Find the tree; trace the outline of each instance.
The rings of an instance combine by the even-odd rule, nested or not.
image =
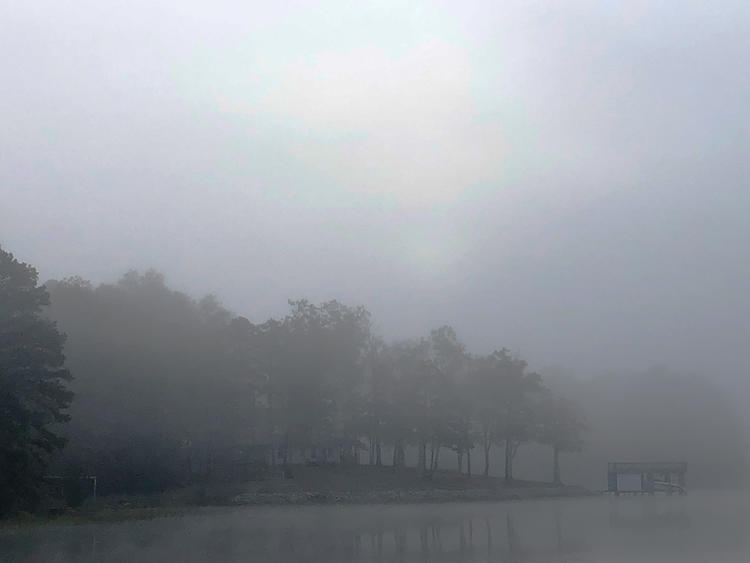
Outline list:
[[[504,379],[504,399],[501,404],[500,428],[497,435],[504,441],[505,450],[504,455],[505,459],[504,476],[506,483],[513,482],[513,462],[520,446],[534,439],[534,409],[532,395],[543,390],[541,375],[534,373],[525,373],[526,362],[516,359],[510,360],[509,369]]]
[[[90,474],[98,474],[98,493],[152,493],[183,484],[197,476],[208,477],[217,467],[217,458],[230,446],[250,435],[254,414],[251,409],[253,370],[247,363],[243,340],[253,327],[243,327],[240,321],[232,328],[228,315],[211,296],[198,301],[168,287],[160,273],[150,270],[144,273],[128,272],[117,283],[95,286],[76,278],[47,283],[51,298],[50,315],[67,335],[65,344],[66,364],[77,376],[70,386],[77,396],[70,408],[71,421],[61,430],[69,441],[61,456],[55,456],[53,468],[57,474],[72,462]]]
[[[369,445],[369,465],[382,466],[382,446],[391,404],[393,389],[393,365],[390,359],[384,342],[371,336],[366,355],[365,378],[364,386],[357,398],[355,427],[367,437]]]
[[[395,369],[397,379],[398,395],[395,400],[398,425],[401,429],[408,429],[408,434],[402,437],[409,440],[418,447],[418,468],[423,475],[427,475],[427,446],[434,434],[434,424],[439,406],[437,392],[438,373],[429,356],[429,343],[424,339],[417,341],[402,342],[394,345]],[[401,440],[397,447],[403,448],[404,444]]]
[[[444,326],[431,331],[429,340],[431,351],[431,358],[441,377],[439,391],[442,408],[440,412],[439,431],[436,437],[438,455],[442,445],[447,446],[457,453],[457,471],[462,472],[464,454],[467,454],[470,473],[471,427],[471,412],[466,389],[466,375],[468,364],[468,355],[463,344],[459,341],[453,327]],[[433,471],[437,469],[437,460],[440,456],[436,455]]]
[[[401,342],[379,347],[373,365],[373,376],[379,380],[376,385],[380,388],[371,401],[382,403],[376,408],[384,414],[381,423],[383,441],[393,446],[392,459],[392,467],[394,471],[399,467],[404,466],[406,461],[406,445],[412,441],[415,435],[416,419],[414,409],[414,398],[412,382],[410,375],[413,364],[414,344]]]
[[[362,307],[349,307],[334,301],[314,305],[305,300],[290,301],[291,311],[276,327],[277,349],[269,379],[275,420],[282,432],[283,450],[338,446],[344,459],[350,462],[358,457],[356,429],[359,409],[357,390],[361,386],[370,342],[369,312]]]
[[[473,412],[484,454],[484,475],[488,477],[490,466],[490,453],[492,445],[496,441],[495,434],[498,427],[498,406],[502,399],[502,382],[492,360],[492,356],[474,358],[472,362],[472,373],[470,381],[470,396],[473,407]]]
[[[543,389],[541,375],[526,372],[526,362],[512,356],[505,348],[475,361],[475,373],[473,380],[475,390],[477,418],[480,426],[485,454],[485,475],[489,474],[489,451],[493,443],[504,444],[505,464],[504,469],[506,482],[513,481],[513,461],[520,445],[531,440],[533,436],[533,418],[534,414],[531,396]]]
[[[73,396],[64,384],[72,378],[65,366],[63,351],[64,336],[57,330],[56,325],[43,316],[43,307],[49,305],[49,296],[45,287],[37,285],[38,275],[34,268],[15,259],[13,255],[0,249],[0,514],[32,508],[38,500],[45,465],[51,452],[64,446],[64,440],[53,432],[52,425],[69,420],[65,411]]]
[[[562,484],[560,473],[559,456],[560,452],[574,452],[581,451],[583,444],[582,434],[586,428],[586,424],[583,414],[575,403],[565,398],[549,394],[539,403],[539,420],[537,441],[542,444],[549,445],[553,452],[553,482],[556,486]]]

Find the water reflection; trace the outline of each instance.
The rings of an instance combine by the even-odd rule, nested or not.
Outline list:
[[[205,510],[191,516],[114,524],[42,528],[0,532],[0,561],[210,561],[411,562],[475,562],[546,563],[651,560],[663,562],[750,561],[746,539],[747,521],[746,496],[699,495],[691,497],[620,499],[601,498],[490,504],[451,504],[396,506],[323,507]]]
[[[632,503],[624,502],[620,499],[612,499],[609,504],[610,508],[609,514],[610,526],[616,528],[652,529],[656,527],[660,529],[669,528],[685,529],[690,528],[691,522],[686,503],[680,502],[673,503],[669,502],[642,502]]]

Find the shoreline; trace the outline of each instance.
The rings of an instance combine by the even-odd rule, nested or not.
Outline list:
[[[114,523],[133,520],[149,520],[157,518],[182,517],[198,513],[205,509],[255,507],[356,505],[381,505],[519,501],[558,498],[571,498],[595,496],[593,492],[585,488],[573,486],[525,486],[500,489],[434,489],[412,490],[382,490],[347,492],[341,491],[247,492],[238,494],[223,502],[214,502],[201,505],[185,504],[137,507],[114,506],[76,510],[72,509],[57,516],[40,516],[27,514],[0,521],[0,531],[14,530],[40,526],[72,526],[101,523]]]
[[[326,492],[305,491],[283,492],[247,492],[236,495],[231,502],[230,506],[274,506],[297,505],[326,505],[330,504],[347,505],[436,503],[449,502],[485,502],[518,501],[548,498],[564,498],[594,496],[593,492],[580,486],[530,486],[493,489],[434,489],[400,490],[382,490],[347,492],[330,491]]]

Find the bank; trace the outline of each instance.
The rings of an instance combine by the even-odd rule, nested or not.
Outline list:
[[[293,467],[284,474],[270,474],[261,480],[236,483],[216,482],[209,479],[180,488],[149,495],[120,495],[103,497],[96,500],[90,498],[79,508],[63,510],[56,514],[23,515],[0,522],[0,526],[34,525],[47,523],[74,524],[178,516],[190,513],[199,507],[323,505],[518,501],[546,498],[586,496],[593,493],[584,488],[533,481],[517,480],[507,484],[503,478],[479,475],[470,476],[452,471],[438,471],[431,475],[423,475],[414,468],[399,468],[397,472],[388,467],[366,466],[300,466]]]
[[[447,489],[401,490],[359,491],[355,492],[339,491],[304,491],[268,493],[253,492],[236,495],[232,500],[233,505],[296,505],[319,504],[380,504],[403,503],[475,502],[480,501],[491,502],[547,498],[589,496],[591,492],[580,487],[568,486],[551,486],[543,484],[518,487],[511,486],[498,489],[467,489],[463,490]]]

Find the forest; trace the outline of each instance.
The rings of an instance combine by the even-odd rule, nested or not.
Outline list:
[[[618,450],[633,456],[671,453],[692,460],[710,459],[701,472],[734,483],[744,474],[745,428],[721,394],[690,381],[670,388],[667,375],[655,373],[613,385],[608,378],[586,383],[560,376],[544,377],[502,346],[488,354],[471,354],[451,326],[440,326],[418,339],[390,342],[375,333],[368,309],[332,301],[316,304],[303,299],[291,301],[285,316],[254,323],[225,309],[214,295],[196,299],[170,288],[158,271],[128,272],[116,283],[96,285],[77,277],[38,283],[36,270],[0,248],[0,512],[34,509],[44,475],[97,475],[100,495],[159,492],[195,482],[234,478],[238,452],[254,463],[245,478],[259,478],[272,469],[292,478],[294,464],[369,464],[397,469],[411,464],[427,479],[442,468],[470,474],[501,475],[510,483],[519,472],[560,485],[562,481],[560,454],[588,449],[587,468],[570,464],[580,479]],[[632,398],[649,385],[662,390],[642,413],[616,409],[623,396]],[[672,440],[696,424],[709,439],[696,445]],[[711,433],[724,435],[720,445],[710,450]]]

